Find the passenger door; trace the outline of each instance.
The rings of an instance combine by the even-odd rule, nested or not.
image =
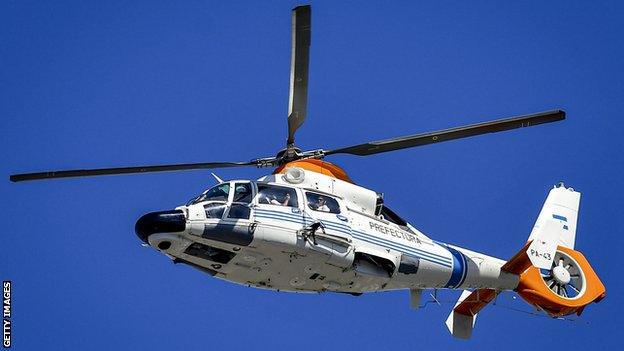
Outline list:
[[[332,252],[328,262],[340,266],[346,267],[350,266],[353,260],[352,239],[351,226],[345,210],[338,199],[326,194],[310,191],[303,191],[306,199],[304,214],[306,225],[310,225],[315,222],[320,221],[324,229],[317,231],[316,237],[318,246],[323,246]]]

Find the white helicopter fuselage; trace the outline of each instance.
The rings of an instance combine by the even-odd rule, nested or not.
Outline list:
[[[189,264],[221,279],[253,287],[294,292],[339,292],[357,295],[361,293],[402,289],[450,288],[455,289],[490,288],[500,291],[514,289],[518,283],[518,276],[501,270],[504,260],[432,240],[399,217],[381,203],[381,197],[375,192],[341,179],[295,167],[287,168],[284,172],[265,176],[256,181],[240,180],[225,182],[206,192],[192,203],[176,208],[183,212],[186,219],[185,231],[170,233],[153,233],[148,239],[150,245],[178,262]],[[319,198],[327,205],[319,207]],[[284,194],[291,196],[285,201]]]
[[[458,338],[469,338],[475,323],[476,315],[503,290],[514,290],[531,305],[554,317],[581,313],[588,304],[599,301],[606,296],[606,289],[583,254],[574,249],[580,194],[562,183],[551,189],[525,246],[507,261],[433,240],[413,227],[385,205],[380,194],[353,183],[341,168],[321,159],[336,154],[365,156],[564,120],[564,110],[555,110],[473,124],[442,130],[362,143],[334,149],[301,150],[295,144],[295,134],[306,120],[311,19],[311,7],[305,4],[292,10],[292,41],[287,145],[274,156],[253,159],[247,162],[209,162],[36,172],[10,175],[10,180],[16,182],[45,179],[232,167],[278,167],[273,173],[255,181],[239,180],[224,182],[215,176],[219,183],[188,203],[173,210],[147,213],[137,220],[134,231],[142,241],[177,262],[190,265],[218,278],[252,287],[293,292],[336,292],[357,295],[368,292],[409,289],[411,307],[418,308],[422,290],[443,288],[464,290],[445,322],[449,331]]]

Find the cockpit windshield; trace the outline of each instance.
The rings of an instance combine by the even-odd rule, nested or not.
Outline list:
[[[207,201],[222,201],[227,202],[230,189],[230,183],[224,183],[216,186],[203,193],[197,197],[190,200],[187,204],[187,206]]]

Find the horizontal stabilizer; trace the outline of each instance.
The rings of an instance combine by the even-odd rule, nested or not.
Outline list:
[[[447,328],[454,337],[464,339],[469,339],[472,333],[478,312],[482,309],[496,297],[498,293],[492,289],[478,289],[472,292],[464,289],[453,310],[449,315],[446,321]]]

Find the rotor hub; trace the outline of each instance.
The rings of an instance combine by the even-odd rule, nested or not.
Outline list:
[[[302,158],[302,150],[299,148],[293,145],[289,145],[284,149],[280,150],[275,157],[279,165],[287,163]]]

